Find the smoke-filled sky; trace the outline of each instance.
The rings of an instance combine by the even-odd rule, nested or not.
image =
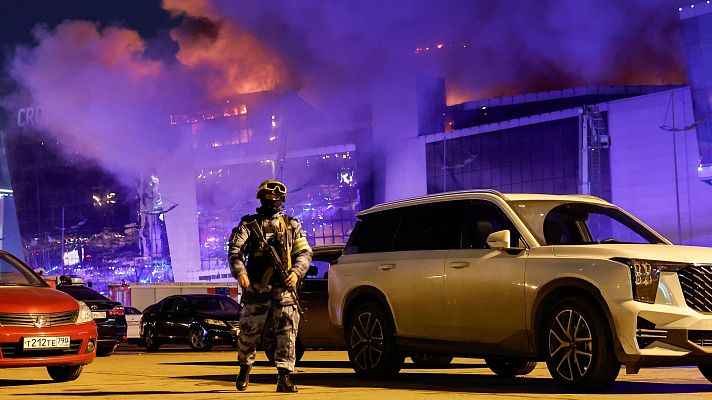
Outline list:
[[[585,85],[608,84],[665,84],[686,82],[684,53],[678,19],[679,0],[504,0],[338,1],[144,0],[71,1],[7,0],[0,3],[0,33],[5,75],[18,83],[21,90],[5,97],[1,103],[10,111],[29,102],[43,106],[45,122],[62,143],[73,143],[115,170],[146,168],[181,148],[183,144],[168,127],[167,116],[174,112],[201,110],[204,105],[237,94],[271,89],[295,91],[320,109],[346,114],[368,108],[373,90],[395,79],[408,79],[418,74],[446,76],[449,104],[480,98]]]

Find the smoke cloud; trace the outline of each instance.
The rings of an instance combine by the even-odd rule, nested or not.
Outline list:
[[[686,82],[684,56],[678,20],[678,0],[553,0],[539,1],[493,0],[406,1],[386,2],[371,0],[355,2],[243,2],[238,8],[230,0],[215,0],[213,8],[264,40],[284,58],[291,71],[296,71],[309,87],[304,89],[321,95],[342,88],[359,93],[362,89],[408,73],[425,73],[448,77],[449,103],[473,99],[582,85],[609,84],[661,84]]]
[[[64,22],[52,30],[40,27],[34,32],[38,44],[32,48],[19,48],[11,67],[10,74],[28,90],[33,102],[43,107],[43,121],[50,134],[55,135],[65,148],[91,155],[117,171],[127,172],[137,166],[141,168],[150,162],[147,151],[142,154],[142,149],[175,146],[175,142],[169,139],[164,119],[159,116],[170,108],[162,91],[168,69],[163,63],[145,58],[146,44],[136,32],[121,28],[107,28],[100,32],[94,23],[82,21]]]
[[[171,31],[170,37],[180,45],[176,58],[192,74],[196,74],[206,79],[209,96],[216,100],[239,94],[270,90],[285,86],[288,80],[280,59],[272,50],[264,46],[254,37],[235,24],[225,20],[214,12],[206,1],[166,0],[163,6],[175,14],[185,14],[186,16],[181,26]]]
[[[583,85],[608,84],[665,84],[686,82],[684,56],[675,0],[576,0],[518,1],[514,0],[446,1],[271,2],[219,0],[164,0],[163,7],[183,22],[168,34],[178,51],[160,59],[150,54],[166,54],[150,48],[160,41],[147,41],[136,32],[122,27],[99,28],[93,21],[67,21],[55,27],[36,27],[34,46],[18,48],[8,73],[24,87],[35,103],[43,105],[45,124],[60,142],[102,161],[111,170],[125,172],[143,170],[181,153],[188,145],[169,125],[169,115],[178,112],[191,113],[228,96],[263,90],[294,90],[320,108],[359,115],[369,109],[374,91],[388,82],[423,74],[447,77],[449,103],[489,97]],[[3,103],[8,108],[16,107],[11,98]]]

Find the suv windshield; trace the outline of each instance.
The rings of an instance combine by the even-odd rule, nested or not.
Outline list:
[[[23,265],[17,260],[6,255],[0,255],[0,286],[47,286],[47,284],[32,271],[27,267]]]
[[[660,244],[665,243],[658,236],[616,207],[580,202],[566,202],[551,200],[529,200],[525,201],[510,201],[511,208],[516,212],[539,242],[545,245],[565,245],[631,243],[642,244]]]

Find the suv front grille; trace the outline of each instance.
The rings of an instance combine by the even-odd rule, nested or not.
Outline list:
[[[38,317],[44,316],[46,321],[43,327],[67,325],[73,324],[76,320],[78,311],[70,311],[68,312],[32,314],[20,313],[0,313],[0,326],[11,327],[34,327]]]
[[[1,357],[5,359],[16,358],[30,358],[49,357],[69,355],[78,355],[82,343],[82,339],[70,341],[70,347],[62,349],[22,350],[22,342],[0,343],[0,349]]]
[[[708,313],[712,313],[712,265],[696,265],[684,268],[678,271],[678,275],[686,303],[691,308],[698,311]]]
[[[697,344],[699,346],[712,346],[712,331],[692,330],[688,332],[688,340],[693,343]]]

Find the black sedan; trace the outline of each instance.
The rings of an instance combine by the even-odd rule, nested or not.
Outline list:
[[[157,351],[162,343],[188,343],[192,349],[199,351],[209,351],[214,344],[222,343],[236,345],[239,332],[239,322],[241,311],[241,306],[228,296],[212,294],[185,294],[170,296],[145,310],[141,319],[141,337],[148,351]]]
[[[118,345],[118,344],[127,340],[127,324],[125,316],[125,311],[121,303],[111,300],[99,293],[81,283],[73,283],[68,279],[57,284],[56,289],[60,290],[85,303],[90,309],[98,330],[97,356],[110,356]]]

